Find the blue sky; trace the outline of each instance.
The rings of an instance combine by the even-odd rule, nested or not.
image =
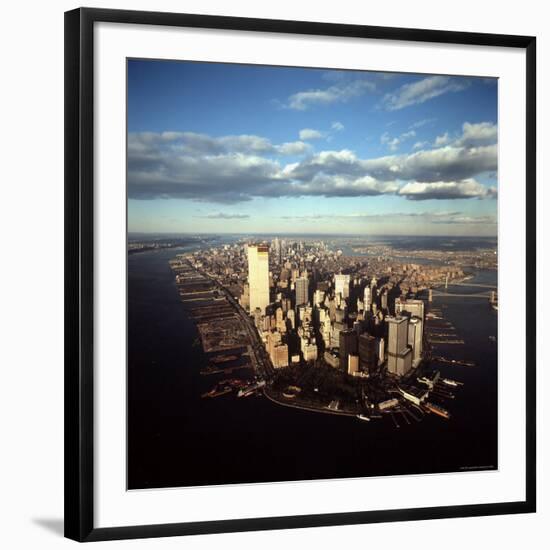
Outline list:
[[[422,75],[146,60],[128,60],[128,227],[131,232],[190,232],[466,235],[496,235],[497,195],[497,80],[439,75]]]

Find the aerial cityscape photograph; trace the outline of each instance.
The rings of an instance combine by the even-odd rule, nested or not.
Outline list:
[[[296,481],[497,470],[498,462],[498,79],[475,77],[145,59],[127,59],[127,488],[134,489]]]

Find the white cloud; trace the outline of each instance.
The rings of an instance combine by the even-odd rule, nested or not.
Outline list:
[[[454,147],[472,148],[479,146],[494,144],[497,142],[498,134],[498,126],[490,122],[473,123],[465,122],[462,127],[462,134],[458,137],[452,138],[448,132],[436,137],[434,143],[434,147],[442,147],[450,144]]]
[[[290,142],[284,143],[280,145],[275,146],[276,152],[282,155],[295,156],[302,155],[311,152],[311,146],[303,141],[297,141],[295,142]]]
[[[426,119],[422,119],[417,121],[413,123],[408,127],[411,129],[417,129],[423,126],[431,123],[436,121],[436,119],[434,118],[428,118]]]
[[[337,121],[336,121],[332,123],[331,128],[332,130],[336,131],[340,131],[344,130],[345,127],[344,126],[341,122]]]
[[[194,216],[207,219],[230,219],[235,220],[246,219],[250,218],[250,215],[246,214],[231,213],[216,212],[201,216]]]
[[[426,183],[427,182],[410,182],[401,187],[398,194],[412,200],[448,199],[473,198],[486,198],[492,196],[492,191],[472,178],[460,181],[442,181]]]
[[[386,145],[387,145],[390,150],[393,151],[397,150],[398,146],[400,142],[398,138],[394,137],[393,139],[388,132],[385,132],[381,135],[380,140],[381,144]]]
[[[403,85],[394,92],[386,94],[383,99],[383,104],[387,110],[398,110],[412,105],[419,104],[449,92],[456,92],[464,89],[468,86],[468,82],[462,78],[460,80],[445,76],[432,76],[414,82]]]
[[[379,212],[375,213],[357,212],[340,214],[328,213],[301,215],[289,215],[281,216],[282,219],[300,221],[311,221],[323,219],[340,219],[350,221],[356,220],[360,222],[393,223],[404,223],[408,224],[415,223],[445,225],[494,225],[497,223],[496,216],[492,215],[468,215],[458,211],[447,212],[443,211],[434,212],[427,211],[423,212]]]
[[[394,194],[399,188],[398,182],[392,181],[380,181],[368,175],[361,177],[355,177],[347,175],[341,175],[327,174],[320,172],[314,175],[311,179],[297,180],[292,181],[282,189],[281,196],[305,196],[312,195],[317,196],[321,195],[335,197],[374,196],[385,194]]]
[[[434,142],[434,146],[437,147],[441,147],[449,144],[451,140],[449,135],[446,131],[443,135],[437,136]]]
[[[406,140],[416,136],[416,132],[413,130],[411,130],[401,134],[397,137],[391,138],[388,132],[385,132],[381,137],[381,143],[387,145],[391,151],[396,151],[401,143]]]
[[[362,79],[349,82],[342,82],[323,89],[316,89],[303,91],[293,94],[289,97],[285,106],[290,109],[297,110],[305,110],[313,106],[324,105],[341,102],[346,102],[351,99],[362,95],[367,92],[374,91],[376,87],[374,83],[365,79]]]
[[[128,137],[128,189],[130,199],[145,199],[173,197],[224,203],[249,200],[253,197],[314,196],[369,196],[385,194],[394,194],[413,200],[436,198],[491,198],[497,195],[497,188],[488,188],[472,179],[477,175],[497,171],[497,144],[474,147],[460,147],[453,145],[435,149],[363,159],[349,149],[329,150],[312,153],[311,147],[303,141],[275,144],[262,137],[249,135],[216,137],[186,132],[149,133],[130,133]],[[409,139],[414,136],[411,130],[395,138],[387,137],[390,148],[393,139]],[[285,164],[283,155],[298,156],[298,160]],[[485,136],[488,131],[485,127],[481,133]],[[469,140],[473,131],[469,127]]]
[[[498,126],[490,122],[473,123],[465,122],[463,125],[463,133],[461,138],[455,143],[459,146],[472,147],[478,145],[496,142],[498,137]]]
[[[237,153],[257,155],[266,154],[296,155],[308,153],[311,149],[309,145],[302,141],[290,142],[279,145],[273,145],[269,139],[254,135],[233,135],[218,137],[214,137],[204,134],[189,132],[164,132],[160,133],[148,132],[129,133],[128,145],[129,154],[143,152],[151,148],[158,148],[169,149],[175,153],[199,155],[219,155],[231,153]]]
[[[301,140],[310,140],[319,139],[323,137],[325,133],[314,129],[307,128],[300,130],[299,135],[299,136]]]
[[[429,144],[425,141],[418,141],[413,144],[412,149],[415,150],[421,149]]]
[[[468,149],[459,147],[449,146],[438,149],[419,151],[405,155],[393,155],[362,161],[361,165],[363,169],[375,177],[382,179],[395,179],[432,182],[437,181],[453,181],[465,179],[484,172],[494,171],[497,167],[497,149],[496,144]],[[303,161],[308,163],[308,158]]]

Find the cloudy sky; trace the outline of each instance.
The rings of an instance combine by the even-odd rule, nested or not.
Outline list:
[[[435,75],[420,75],[181,62],[130,60],[128,66],[128,231],[148,232],[317,233],[355,234],[496,235],[497,195],[497,84],[496,80]]]

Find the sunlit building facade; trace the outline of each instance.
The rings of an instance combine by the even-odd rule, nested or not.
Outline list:
[[[269,289],[269,249],[267,245],[248,245],[248,268],[249,290],[249,297],[250,311],[253,312],[258,308],[264,314],[267,306],[270,302]]]

